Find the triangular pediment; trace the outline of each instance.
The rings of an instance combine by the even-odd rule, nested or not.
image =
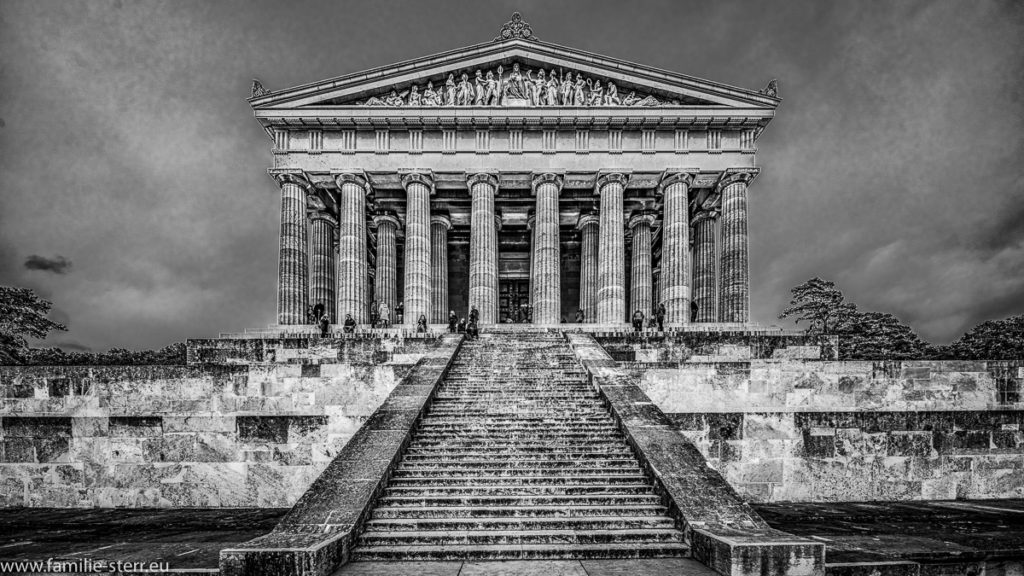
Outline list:
[[[250,103],[256,111],[366,107],[426,108],[505,107],[642,108],[707,108],[711,110],[746,109],[774,110],[780,101],[773,87],[761,92],[734,87],[539,41],[535,39],[512,38],[478,45],[279,91],[267,91],[256,85]]]

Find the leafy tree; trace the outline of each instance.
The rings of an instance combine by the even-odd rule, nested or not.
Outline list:
[[[986,321],[975,326],[949,345],[940,347],[935,351],[935,356],[941,358],[972,360],[1016,360],[1024,358],[1024,315],[1018,315],[1003,319]]]
[[[926,357],[928,350],[928,344],[919,338],[912,328],[890,313],[874,312],[856,312],[847,318],[839,328],[841,333],[840,359],[886,360],[919,359]]]
[[[19,364],[23,362],[28,351],[28,338],[44,338],[53,330],[65,331],[66,327],[47,318],[53,303],[41,298],[30,289],[5,286],[0,286],[0,364]]]
[[[834,283],[815,277],[791,289],[792,296],[789,306],[779,315],[780,319],[794,317],[797,324],[804,322],[808,322],[808,332],[812,334],[834,334],[839,326],[844,325],[856,312],[856,307],[853,303],[845,302],[844,296]]]

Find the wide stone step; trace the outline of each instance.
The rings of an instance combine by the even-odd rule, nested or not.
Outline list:
[[[612,429],[604,432],[595,432],[560,436],[552,434],[545,434],[535,431],[530,431],[518,433],[506,433],[496,432],[492,435],[484,434],[462,435],[453,432],[446,434],[434,434],[416,433],[414,445],[428,446],[467,447],[501,445],[531,445],[535,444],[544,445],[571,446],[596,444],[601,445],[615,443],[622,446],[625,437]]]
[[[529,476],[543,477],[553,480],[557,478],[585,478],[589,476],[607,477],[612,476],[642,476],[643,473],[635,461],[630,465],[618,467],[578,467],[574,466],[554,467],[524,467],[518,468],[481,466],[477,467],[457,465],[431,466],[401,464],[393,473],[393,479],[408,478],[412,479],[429,478],[433,479],[466,477],[483,478],[505,478]]]
[[[441,496],[398,496],[386,495],[380,497],[379,504],[383,506],[534,506],[557,505],[616,506],[631,506],[660,503],[660,497],[653,494],[621,495],[614,494],[552,495],[463,495]]]
[[[515,505],[465,506],[377,506],[372,513],[372,519],[396,519],[415,520],[419,519],[486,518],[512,519],[519,518],[551,518],[564,519],[614,516],[629,517],[665,517],[667,509],[659,503],[624,506],[608,505],[547,505],[525,506]]]
[[[451,485],[446,482],[429,485],[389,485],[385,492],[389,496],[403,497],[462,496],[510,496],[559,495],[570,496],[593,495],[644,495],[653,493],[653,486],[646,484],[629,484],[607,485],[583,484],[523,484],[489,485],[474,484],[468,485]]]
[[[441,485],[450,487],[495,486],[519,486],[530,485],[553,486],[557,485],[570,486],[591,486],[638,485],[646,483],[646,478],[640,474],[604,474],[562,476],[532,475],[508,476],[446,476],[439,481],[439,477],[431,476],[405,476],[392,478],[389,487],[399,488],[419,486],[437,486]]]
[[[581,544],[617,544],[628,543],[683,542],[683,534],[674,528],[662,529],[650,529],[567,530],[561,529],[523,530],[490,530],[365,532],[358,540],[358,545],[369,546],[402,546],[435,545],[455,546],[464,545]]]
[[[611,559],[684,557],[689,554],[686,544],[676,542],[659,543],[591,544],[525,544],[517,546],[499,545],[461,545],[357,547],[353,549],[352,561],[447,560],[584,559],[606,558]]]
[[[440,464],[452,462],[464,463],[469,462],[483,462],[492,461],[496,458],[509,459],[521,464],[540,463],[546,465],[551,465],[557,462],[566,462],[573,463],[586,462],[592,466],[602,465],[605,460],[629,460],[635,463],[635,459],[632,453],[626,450],[602,452],[598,451],[576,452],[531,452],[507,450],[496,450],[488,452],[477,452],[469,453],[419,450],[414,452],[410,450],[402,461],[407,462],[432,462]]]
[[[410,460],[403,460],[399,466],[400,469],[455,469],[466,470],[474,468],[483,468],[526,469],[535,470],[555,468],[590,468],[607,469],[633,468],[639,465],[635,457],[621,458],[576,458],[522,459],[498,461],[492,456],[485,458],[449,460],[440,460],[436,458],[418,458]]]
[[[668,517],[655,515],[619,516],[595,516],[576,517],[518,517],[502,518],[474,517],[391,519],[372,519],[366,523],[366,531],[464,531],[468,530],[479,531],[567,529],[578,530],[626,530],[649,529],[675,529],[675,522]]]

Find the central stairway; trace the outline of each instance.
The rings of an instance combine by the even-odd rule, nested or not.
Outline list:
[[[632,451],[560,333],[487,334],[465,342],[373,512],[352,553],[352,560],[441,560],[643,558],[688,556],[688,547]]]

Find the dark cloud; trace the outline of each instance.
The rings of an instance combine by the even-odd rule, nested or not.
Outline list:
[[[56,255],[51,258],[33,254],[26,258],[24,264],[24,268],[28,270],[50,272],[56,274],[65,274],[70,271],[72,264],[70,260],[60,255]]]
[[[1024,248],[1020,223],[1024,185],[1024,2],[915,0],[896,2],[789,0],[783,2],[651,0],[637,3],[618,0],[489,2],[332,0],[287,3],[270,0],[109,1],[7,0],[0,2],[0,113],[13,120],[0,137],[0,283],[34,287],[75,320],[67,337],[95,349],[157,347],[182,339],[269,325],[274,317],[278,221],[277,189],[266,176],[271,144],[244,101],[254,76],[270,89],[279,89],[488,41],[516,9],[546,41],[755,90],[777,76],[785,97],[776,117],[758,142],[759,176],[750,190],[751,278],[753,320],[774,324],[791,287],[815,275],[835,280],[861,308],[895,313],[930,341],[943,342],[989,317],[1024,312]],[[38,274],[23,267],[19,254],[59,252],[75,263],[75,274]]]

